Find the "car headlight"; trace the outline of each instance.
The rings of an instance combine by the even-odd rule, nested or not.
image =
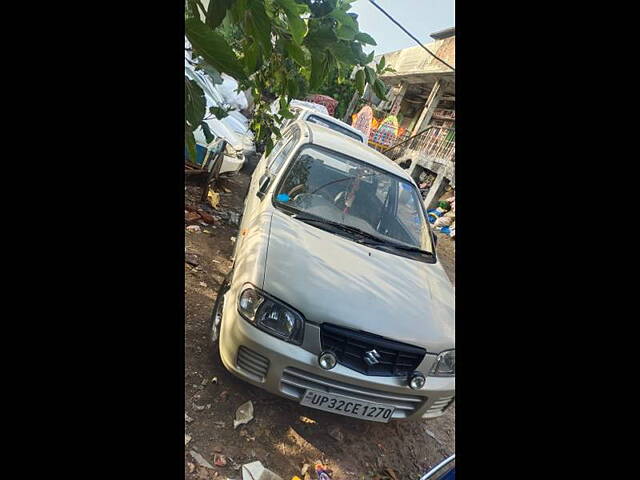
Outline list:
[[[445,351],[439,354],[436,361],[429,374],[430,376],[445,377],[455,377],[455,349]]]
[[[264,331],[285,341],[299,345],[302,343],[304,332],[304,319],[300,314],[276,299],[250,285],[246,285],[239,297],[238,302],[238,310],[241,316],[257,327]]]

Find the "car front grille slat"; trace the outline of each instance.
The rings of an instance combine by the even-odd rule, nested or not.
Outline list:
[[[395,409],[392,418],[406,418],[419,408],[427,398],[421,397],[373,390],[368,388],[351,385],[331,379],[324,378],[292,367],[284,368],[281,380],[281,390],[301,400],[307,389],[330,393],[368,402],[389,406]]]
[[[428,412],[428,413],[443,411],[447,409],[453,402],[455,398],[456,397],[450,396],[452,397],[448,397],[442,398],[436,401],[429,407]]]
[[[417,369],[427,353],[424,348],[414,346],[394,341],[372,334],[339,327],[329,324],[321,324],[321,339],[322,349],[332,351],[337,357],[340,364],[366,375],[377,376],[407,376]],[[378,364],[370,365],[365,361],[365,354],[373,350],[379,354]]]
[[[254,376],[255,376],[258,381],[263,382],[265,381],[269,367],[269,360],[265,357],[241,345],[238,350],[236,362],[237,367]]]

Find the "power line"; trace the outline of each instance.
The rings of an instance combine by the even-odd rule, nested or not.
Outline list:
[[[420,41],[391,16],[381,7],[372,0],[368,0],[379,10],[394,23],[399,27],[420,46],[432,56],[439,61],[455,72],[455,68],[450,65],[446,62],[437,56],[423,45]]]

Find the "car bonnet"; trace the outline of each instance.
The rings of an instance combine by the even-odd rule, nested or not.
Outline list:
[[[263,287],[265,291],[287,303],[302,313],[308,321],[319,323],[328,323],[374,334],[405,343],[423,347],[430,353],[437,353],[454,347],[455,330],[454,311],[454,290],[440,263],[430,264],[374,249],[294,219],[279,211],[275,211],[271,226]]]

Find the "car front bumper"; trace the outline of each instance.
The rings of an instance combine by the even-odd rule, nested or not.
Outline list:
[[[308,389],[340,395],[395,408],[392,419],[434,418],[442,415],[447,407],[453,403],[455,394],[455,378],[428,377],[425,386],[419,390],[414,390],[409,387],[405,378],[367,376],[339,364],[329,371],[319,368],[318,361],[320,338],[320,327],[306,321],[304,345],[298,346],[285,342],[258,329],[240,316],[236,308],[236,299],[232,295],[233,289],[226,293],[219,343],[221,359],[226,369],[238,377],[271,393],[299,402]]]

